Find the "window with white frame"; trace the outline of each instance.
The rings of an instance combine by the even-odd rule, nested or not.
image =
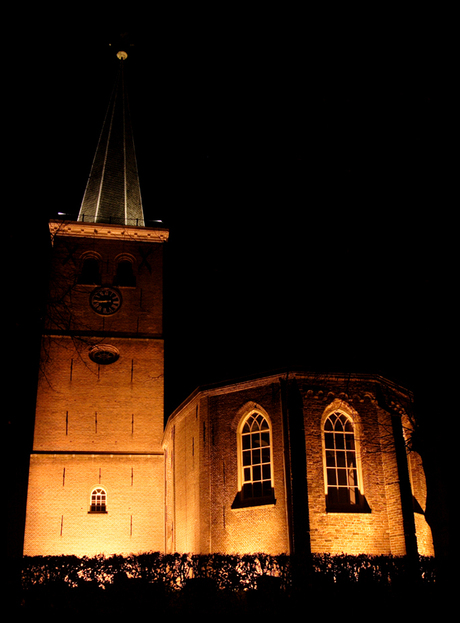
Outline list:
[[[90,510],[91,513],[107,513],[107,495],[105,489],[101,487],[98,487],[93,489],[91,493]]]
[[[253,411],[242,419],[238,431],[240,502],[248,502],[253,504],[273,502],[272,461],[272,453],[271,426],[268,418],[258,411]]]
[[[360,490],[358,463],[354,424],[350,417],[343,412],[335,411],[325,419],[323,431],[324,437],[325,469],[327,492],[327,509],[347,510],[363,505],[363,500]]]

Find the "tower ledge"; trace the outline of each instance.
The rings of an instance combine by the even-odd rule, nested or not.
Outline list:
[[[75,221],[50,220],[49,225],[50,233],[53,241],[55,235],[60,235],[78,237],[93,237],[103,239],[133,239],[141,241],[162,243],[167,241],[169,236],[169,232],[167,228],[155,227],[138,227],[122,225]]]

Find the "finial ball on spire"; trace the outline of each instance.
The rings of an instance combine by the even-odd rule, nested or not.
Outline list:
[[[119,51],[117,54],[117,58],[119,58],[121,60],[126,60],[126,59],[128,56],[126,52],[124,51]]]

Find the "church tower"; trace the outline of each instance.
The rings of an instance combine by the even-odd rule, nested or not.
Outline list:
[[[52,220],[49,225],[53,247],[48,307],[42,343],[40,374],[37,396],[33,447],[30,464],[24,549],[24,555],[69,555],[124,554],[164,549],[164,460],[162,447],[163,421],[164,351],[163,347],[162,256],[168,230],[145,225],[124,76],[125,52],[118,52],[119,71],[102,129],[87,186],[77,221]]]

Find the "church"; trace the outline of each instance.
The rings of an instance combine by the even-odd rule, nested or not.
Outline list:
[[[432,535],[424,516],[426,486],[420,456],[406,450],[411,433],[412,392],[383,377],[370,374],[317,374],[296,370],[247,377],[199,387],[164,420],[163,253],[170,234],[161,222],[145,222],[124,77],[126,52],[118,52],[119,72],[104,121],[77,221],[51,219],[49,227],[53,250],[46,321],[43,329],[33,445],[30,461],[23,555],[61,555],[91,556],[148,552],[221,553],[297,553],[433,555]]]

